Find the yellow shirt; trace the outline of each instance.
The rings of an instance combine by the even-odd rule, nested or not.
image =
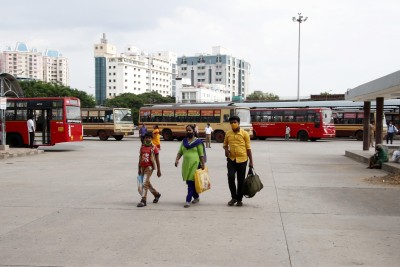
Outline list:
[[[159,129],[155,129],[154,131],[153,129],[152,135],[153,133],[152,143],[157,146],[158,145],[159,147],[160,143],[160,133]]]
[[[250,137],[248,133],[241,129],[236,134],[235,132],[231,130],[226,133],[223,147],[229,147],[230,155],[229,153],[229,158],[234,161],[235,159],[237,163],[241,163],[244,162],[248,160],[247,151],[250,147]]]

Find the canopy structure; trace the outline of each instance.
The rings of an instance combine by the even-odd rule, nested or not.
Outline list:
[[[385,99],[391,99],[400,98],[400,71],[398,71],[385,76],[366,83],[354,88],[347,91],[345,95],[345,100],[360,101],[369,101],[374,100],[381,97]]]
[[[359,86],[353,89],[348,90],[345,95],[345,100],[360,101],[364,101],[364,118],[369,118],[371,104],[371,100],[376,100],[376,123],[375,127],[376,131],[375,140],[376,144],[381,144],[383,136],[383,126],[382,122],[383,118],[383,114],[384,100],[389,99],[400,98],[400,71],[398,71],[385,76],[366,83]],[[369,121],[364,119],[364,132],[365,132],[363,140],[363,150],[369,150],[369,135],[371,134],[369,128]]]
[[[19,83],[16,78],[12,75],[8,73],[1,73],[0,75],[1,89],[1,97],[24,97],[24,93]]]

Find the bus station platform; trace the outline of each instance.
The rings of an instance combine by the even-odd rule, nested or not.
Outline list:
[[[383,170],[390,173],[400,173],[400,163],[398,163],[391,161],[391,157],[392,157],[394,151],[400,149],[400,145],[387,145],[383,144],[383,146],[388,152],[388,154],[389,162],[383,163],[382,167],[382,171]],[[369,158],[374,154],[374,150],[365,151],[361,150],[353,150],[349,151],[345,150],[345,156],[362,163],[364,163],[368,165],[369,161]]]

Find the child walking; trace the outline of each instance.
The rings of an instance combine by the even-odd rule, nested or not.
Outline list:
[[[143,183],[144,187],[141,200],[137,205],[137,207],[145,207],[146,205],[147,194],[149,190],[153,194],[155,198],[154,197],[153,203],[158,203],[159,199],[162,195],[151,185],[150,179],[154,169],[157,169],[157,176],[160,177],[161,175],[159,156],[159,152],[157,147],[152,144],[152,134],[147,132],[144,136],[144,140],[143,144],[140,149],[140,153],[138,167],[138,175],[143,175],[144,182]]]

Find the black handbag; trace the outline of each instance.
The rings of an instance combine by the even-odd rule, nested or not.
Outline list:
[[[254,168],[250,167],[247,176],[244,181],[242,190],[243,194],[246,198],[252,198],[258,192],[263,188],[263,185],[258,175],[258,174],[255,173]]]

